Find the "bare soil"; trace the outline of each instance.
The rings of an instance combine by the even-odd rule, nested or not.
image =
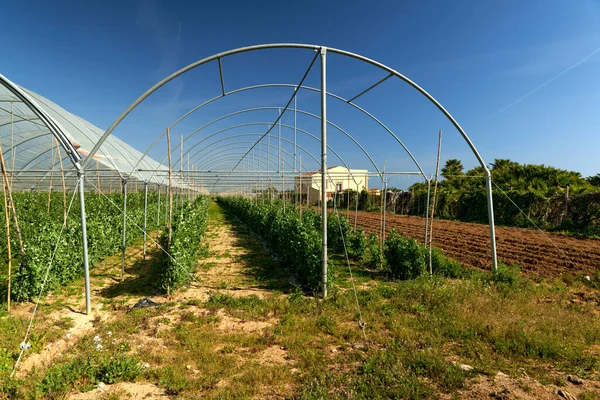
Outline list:
[[[497,226],[496,230],[497,252],[499,259],[508,264],[518,264],[525,272],[542,276],[554,276],[565,273],[593,275],[595,270],[600,267],[600,240],[588,238],[573,237],[531,229]],[[488,225],[435,219],[433,223],[433,246],[442,250],[448,256],[471,268],[489,269],[491,264],[490,234]],[[425,219],[420,217],[386,214],[386,232],[393,228],[408,236],[424,242],[425,228]],[[359,211],[357,215],[357,225],[364,228],[368,234],[381,232],[381,214]],[[354,212],[344,212],[352,223],[355,217]]]

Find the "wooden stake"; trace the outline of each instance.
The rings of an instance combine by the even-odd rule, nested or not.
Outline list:
[[[51,198],[53,182],[53,177],[55,161],[54,142],[53,144],[52,136],[51,141],[52,161],[52,168],[50,174],[50,179],[48,196],[47,213],[50,214]]]
[[[62,161],[62,157],[59,144],[57,139],[55,137],[55,141],[57,149],[58,156],[60,164],[61,175],[63,194],[63,217],[64,215],[63,224],[67,219],[67,202],[66,187],[64,170]]]
[[[12,212],[18,239],[19,242],[21,255],[24,255],[25,253],[22,237],[18,221],[16,210],[12,196],[11,186],[9,182],[7,177],[5,164],[2,152],[0,148],[0,164],[4,181],[6,182],[6,189],[8,194],[9,204],[10,208]]]
[[[10,305],[11,297],[10,299],[11,289],[11,281],[12,259],[11,249],[10,230],[10,218],[7,199],[7,190],[8,183],[6,179],[4,172],[2,175],[3,198],[4,204],[5,221],[6,227],[7,242],[8,264],[8,280],[7,303],[7,311],[10,312]],[[0,143],[0,156],[2,153],[2,148]]]
[[[95,163],[96,165],[97,183],[97,194],[99,198],[101,196],[100,183],[100,178],[98,162],[96,159]]]
[[[429,241],[429,271],[432,276],[432,244],[433,222],[435,209],[437,190],[438,181],[439,175],[439,168],[441,151],[442,135],[442,130],[440,130],[439,133],[438,147],[436,167],[436,173],[434,187],[431,215],[429,224],[430,228]]]

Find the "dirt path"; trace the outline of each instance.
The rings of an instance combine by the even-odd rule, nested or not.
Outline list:
[[[498,257],[508,264],[518,264],[527,272],[545,276],[558,275],[564,272],[593,275],[596,268],[600,267],[600,239],[577,238],[530,229],[497,226],[496,231]],[[434,246],[439,248],[449,256],[470,267],[489,269],[490,257],[489,227],[487,225],[435,219],[434,224]],[[387,230],[394,228],[407,235],[424,241],[425,218],[387,214],[386,219]],[[366,233],[378,233],[380,229],[380,214],[358,211],[357,224],[365,229]],[[354,222],[354,211],[348,213],[349,221]]]
[[[234,221],[227,219],[218,205],[213,202],[209,215],[209,227],[205,237],[209,252],[198,262],[196,280],[169,296],[159,291],[155,284],[153,265],[157,262],[160,250],[150,244],[147,259],[143,260],[141,243],[127,250],[125,272],[121,280],[121,255],[111,257],[95,267],[91,273],[93,315],[87,316],[78,311],[85,309],[82,282],[76,281],[43,300],[39,321],[67,318],[71,321],[58,340],[54,340],[36,353],[26,354],[16,376],[22,378],[41,373],[65,360],[82,356],[81,351],[92,338],[103,345],[103,350],[119,354],[119,345],[138,360],[145,371],[144,376],[154,378],[149,381],[123,382],[111,385],[103,384],[90,391],[69,393],[67,399],[118,398],[162,399],[176,395],[184,390],[187,397],[212,396],[239,390],[237,380],[248,373],[274,375],[285,373],[294,362],[283,348],[264,339],[278,320],[271,312],[256,314],[251,307],[281,295],[268,288],[266,283],[257,277],[256,264],[266,265],[273,262],[259,240]],[[264,386],[258,383],[253,389],[260,397],[281,398],[289,394],[290,384]],[[143,297],[165,306],[141,310],[137,313],[129,313],[130,308]],[[231,298],[249,305],[247,311],[227,308]],[[26,315],[31,305],[23,304],[16,311]],[[210,374],[212,383],[208,387],[205,381]],[[93,349],[87,349],[89,356],[94,357]]]

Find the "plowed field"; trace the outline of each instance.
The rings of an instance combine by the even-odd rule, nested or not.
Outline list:
[[[507,227],[496,227],[497,251],[499,259],[507,264],[519,264],[525,272],[546,276],[559,274],[563,272],[593,274],[595,269],[600,267],[600,239],[577,238],[530,229]],[[467,266],[485,269],[490,269],[490,251],[489,229],[487,225],[435,219],[433,227],[433,246],[442,250],[445,254]],[[386,230],[393,228],[420,241],[424,241],[425,218],[387,214],[386,219]],[[380,233],[380,214],[358,211],[357,224],[365,229],[367,233]],[[354,212],[351,211],[348,216],[350,221],[354,223]]]

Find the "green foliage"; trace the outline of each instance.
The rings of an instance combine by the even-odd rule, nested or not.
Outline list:
[[[397,230],[392,229],[386,238],[383,252],[385,260],[384,267],[385,271],[390,274],[392,278],[404,280],[409,279],[413,279],[426,272],[427,266],[426,262],[427,258],[427,253],[425,248],[417,243],[415,239],[402,236]]]
[[[291,273],[296,276],[299,282],[308,290],[315,291],[319,288],[321,280],[321,245],[320,218],[316,212],[309,210],[304,210],[301,221],[298,211],[288,206],[284,212],[282,204],[278,202],[272,204],[256,204],[245,198],[227,197],[219,197],[218,201],[222,204],[252,229],[256,233],[262,237],[276,255],[278,263],[281,267],[288,268]],[[329,274],[333,272],[328,268]]]
[[[500,263],[497,270],[492,273],[492,280],[497,283],[501,283],[506,284],[510,286],[518,284],[520,281],[520,269],[518,265],[507,266],[507,265]]]
[[[379,237],[375,234],[370,234],[365,242],[365,254],[362,260],[362,264],[366,267],[372,269],[376,269],[380,267],[381,261],[382,256],[379,245]]]
[[[432,270],[433,274],[434,274],[450,278],[460,278],[464,277],[469,274],[466,269],[459,263],[449,258],[444,255],[438,249],[432,248],[431,258]]]
[[[367,241],[366,236],[364,230],[361,228],[353,231],[349,238],[350,245],[349,248],[349,254],[352,259],[357,260],[361,260],[365,257],[367,250]]]
[[[541,228],[579,233],[592,236],[600,234],[600,195],[599,190],[600,174],[584,179],[579,172],[567,171],[544,165],[523,165],[506,159],[496,159],[491,165],[491,173],[494,184],[494,207],[495,219],[498,224],[510,226],[531,227],[533,222]],[[445,179],[439,183],[436,203],[436,217],[471,222],[487,223],[488,219],[485,171],[480,166],[463,173],[459,160],[448,160],[442,172]],[[401,193],[388,207],[392,212],[425,216],[426,208],[421,206],[427,201],[427,185],[419,183],[411,186],[408,192]]]
[[[161,245],[169,254],[162,253],[163,262],[158,265],[160,270],[159,286],[168,292],[175,290],[190,281],[197,260],[203,249],[202,245],[203,237],[208,225],[208,210],[210,201],[207,196],[199,196],[192,202],[184,204],[182,210],[174,213],[172,225],[172,233],[170,245],[168,238],[168,229],[164,230],[160,239]]]
[[[17,265],[11,289],[12,298],[18,301],[32,300],[39,294],[48,265],[52,261],[52,265],[43,294],[67,283],[83,275],[82,247],[79,202],[75,199],[65,227],[61,235],[64,216],[63,193],[51,193],[50,198],[50,209],[48,210],[48,193],[14,193],[14,199],[25,249],[25,253],[21,255],[14,225],[11,229],[11,249]],[[118,210],[123,204],[123,195],[110,193],[107,197],[88,192],[85,197],[89,260],[91,266],[114,254],[121,248],[123,216]],[[129,193],[127,199],[127,245],[131,244],[142,235],[144,202],[143,193]],[[5,228],[0,232],[0,251],[1,263],[5,263],[7,253]],[[148,208],[153,211],[157,205],[157,194],[148,193]],[[152,229],[156,228],[156,213],[148,212],[148,227]],[[0,210],[3,214],[3,205],[0,201]],[[57,243],[56,254],[54,250]]]
[[[78,358],[70,362],[62,364],[58,364],[50,368],[37,387],[38,392],[56,397],[64,395],[74,389],[88,390],[100,382],[110,384],[122,381],[133,381],[143,372],[136,359],[128,355],[121,355],[116,357],[84,358]]]

